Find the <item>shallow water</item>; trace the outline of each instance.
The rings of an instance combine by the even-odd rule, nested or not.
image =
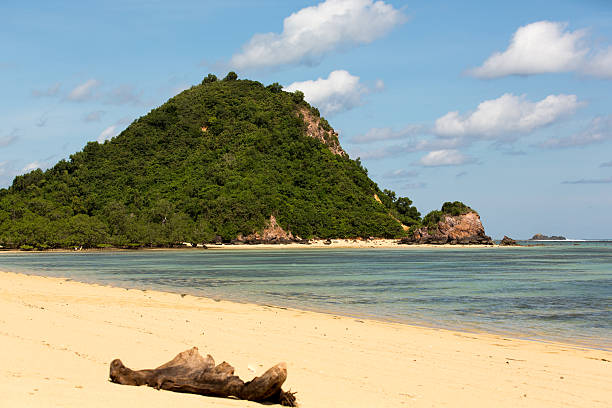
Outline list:
[[[232,300],[253,302],[465,330],[480,330],[529,338],[567,341],[596,348],[612,349],[612,242],[553,243],[529,248],[351,249],[232,250],[228,251],[204,250],[65,253],[0,253],[0,269],[49,276],[69,277],[76,280],[133,288],[162,290]]]

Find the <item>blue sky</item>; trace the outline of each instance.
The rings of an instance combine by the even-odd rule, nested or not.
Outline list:
[[[142,115],[211,72],[223,77],[228,70],[265,83],[279,82],[289,90],[301,89],[339,131],[341,143],[352,157],[361,157],[372,178],[382,187],[412,198],[423,214],[439,207],[443,201],[462,200],[480,212],[487,232],[494,237],[526,238],[537,232],[580,238],[609,238],[612,219],[612,5],[606,0],[493,2],[336,0],[318,1],[158,1],[154,0],[25,2],[7,1],[0,4],[0,188],[9,186],[14,176],[37,167],[45,168],[81,149],[86,142],[111,138]]]

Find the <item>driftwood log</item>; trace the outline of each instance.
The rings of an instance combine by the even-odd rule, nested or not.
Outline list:
[[[263,375],[245,383],[239,377],[234,375],[234,368],[226,362],[216,365],[212,356],[201,357],[197,348],[193,348],[180,353],[172,360],[154,369],[148,369],[135,371],[128,368],[118,359],[112,361],[110,367],[110,381],[120,384],[137,386],[146,385],[157,389],[219,397],[234,397],[240,399],[259,402],[276,403],[286,406],[297,406],[295,395],[291,391],[285,392],[280,388],[287,378],[287,370],[285,362],[278,364],[266,371]]]

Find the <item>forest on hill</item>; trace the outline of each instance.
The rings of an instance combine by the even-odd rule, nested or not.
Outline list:
[[[399,238],[406,234],[405,227],[421,225],[420,214],[409,199],[379,188],[368,176],[360,161],[350,159],[339,146],[337,135],[316,108],[305,102],[302,92],[286,93],[278,83],[267,86],[255,81],[238,79],[233,72],[221,79],[209,74],[200,84],[182,92],[135,121],[119,135],[103,143],[89,142],[83,149],[45,171],[38,169],[16,177],[9,188],[0,190],[0,246],[7,248],[36,249],[81,247],[168,247],[182,242],[205,243],[221,240],[225,242],[263,230],[273,215],[282,228],[303,239],[372,237]],[[313,126],[317,127],[322,139],[308,135]]]

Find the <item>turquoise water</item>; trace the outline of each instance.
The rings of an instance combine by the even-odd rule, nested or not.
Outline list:
[[[144,289],[155,289],[232,300],[253,302],[465,330],[480,330],[538,339],[567,341],[592,347],[612,349],[612,242],[597,243],[555,243],[530,248],[350,249],[233,250],[229,251],[202,250],[69,253],[36,253],[0,254],[0,269],[41,275],[66,277],[81,281]]]

